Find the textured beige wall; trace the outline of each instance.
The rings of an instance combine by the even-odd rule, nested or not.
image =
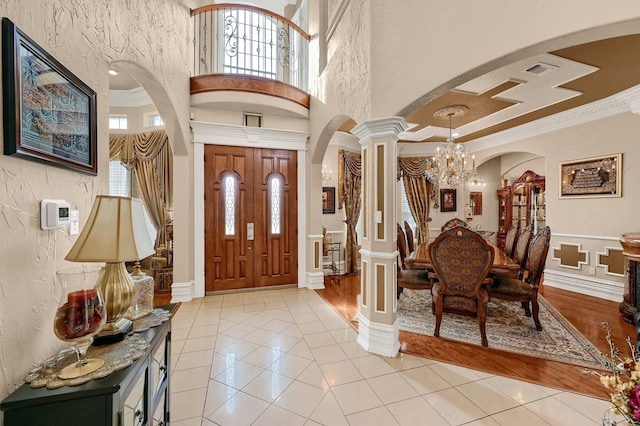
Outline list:
[[[97,93],[98,127],[98,177],[91,176],[10,156],[0,155],[0,232],[2,236],[0,247],[0,399],[22,383],[25,376],[31,368],[66,345],[54,336],[52,322],[57,303],[54,276],[56,270],[77,265],[63,260],[75,240],[64,230],[40,230],[39,204],[42,198],[58,198],[67,200],[73,209],[80,209],[81,227],[90,211],[95,195],[108,192],[108,69],[110,61],[123,61],[136,68],[143,80],[157,83],[148,85],[166,111],[172,111],[171,119],[174,139],[186,153],[185,142],[189,140],[188,113],[189,92],[187,55],[189,18],[187,9],[176,0],[114,1],[79,0],[75,1],[47,0],[0,1],[0,13],[8,18]],[[175,203],[189,204],[188,198]]]

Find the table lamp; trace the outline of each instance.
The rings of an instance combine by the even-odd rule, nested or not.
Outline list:
[[[94,203],[91,212],[81,233],[65,259],[74,262],[105,262],[105,266],[95,286],[102,291],[107,313],[107,323],[95,337],[96,343],[121,340],[132,327],[132,322],[123,317],[134,300],[135,287],[132,279],[125,266],[125,261],[137,261],[153,254],[154,250],[146,226],[142,201],[128,197],[98,195]]]

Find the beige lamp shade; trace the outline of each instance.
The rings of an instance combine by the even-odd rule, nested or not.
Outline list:
[[[151,255],[155,252],[146,227],[143,206],[141,200],[128,197],[98,195],[94,203],[91,212],[81,233],[65,259],[74,262],[120,262],[140,260]]]

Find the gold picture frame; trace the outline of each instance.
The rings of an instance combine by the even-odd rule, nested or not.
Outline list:
[[[572,198],[617,197],[621,197],[622,181],[621,175],[622,165],[622,153],[604,156],[587,158],[559,163],[559,198],[563,199]]]

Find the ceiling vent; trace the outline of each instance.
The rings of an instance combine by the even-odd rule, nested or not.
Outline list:
[[[542,76],[547,74],[557,69],[559,67],[548,64],[539,62],[525,70],[527,72],[538,76]]]

